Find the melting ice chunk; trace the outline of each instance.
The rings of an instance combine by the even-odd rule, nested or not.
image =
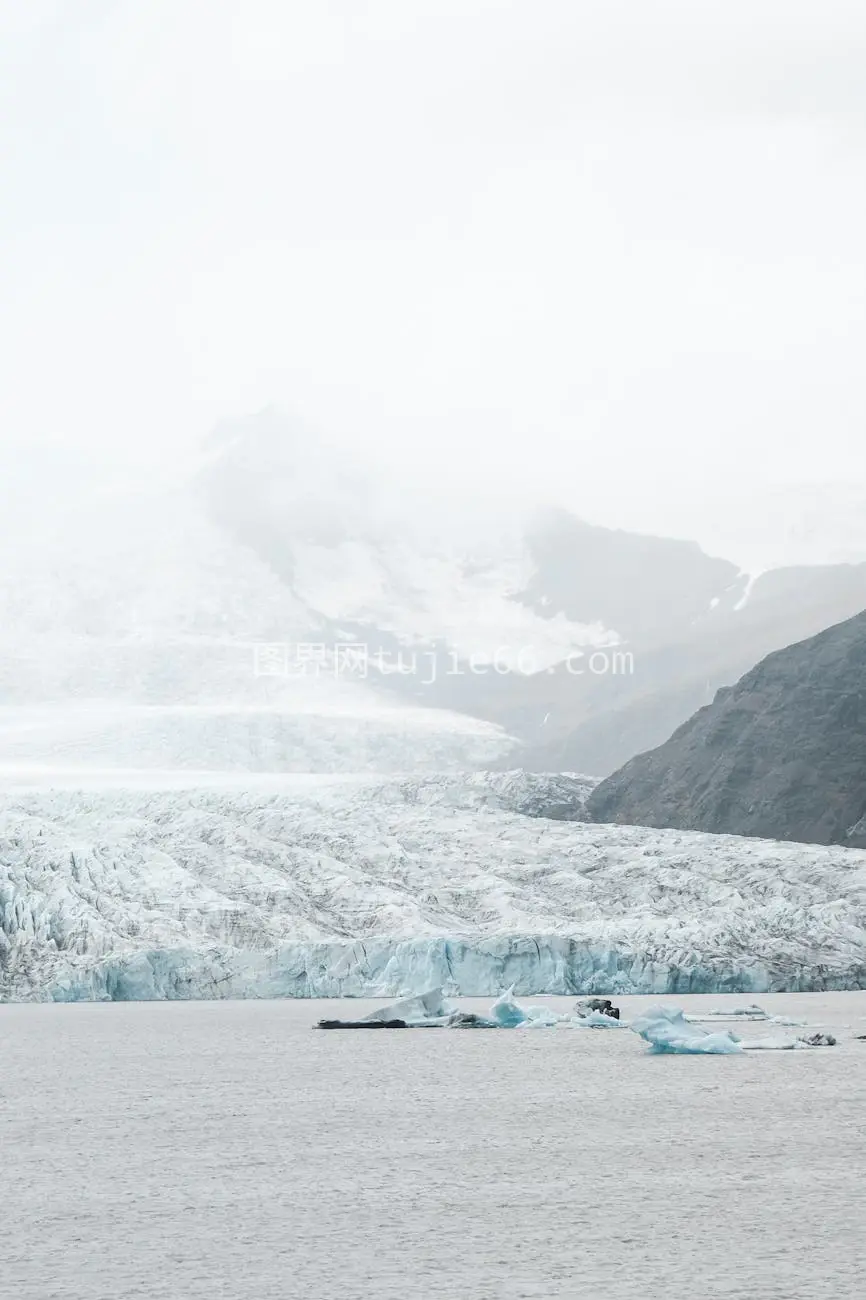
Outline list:
[[[808,1035],[803,1035],[793,1039],[775,1038],[752,1039],[742,1042],[741,1046],[744,1051],[796,1050],[805,1050],[817,1047],[837,1045],[835,1037],[831,1034],[818,1032]]]
[[[651,1045],[653,1051],[686,1054],[736,1054],[748,1051],[760,1051],[801,1050],[837,1044],[833,1034],[817,1032],[791,1039],[773,1038],[741,1040],[729,1031],[711,1033],[691,1022],[676,1008],[654,1007],[632,1022],[631,1027]],[[743,1020],[759,1019],[750,1015],[743,1015]]]
[[[514,1028],[526,1022],[527,1014],[514,999],[512,986],[493,1004],[490,1014],[500,1028]]]
[[[445,997],[443,988],[439,987],[418,995],[410,996],[378,1009],[361,1018],[364,1021],[387,1021],[402,1020],[408,1025],[447,1023],[450,1017],[455,1013],[456,1009]]]
[[[728,1031],[711,1033],[687,1021],[679,1009],[656,1006],[631,1022],[631,1028],[649,1043],[655,1053],[700,1054],[738,1054],[743,1050],[740,1042]]]
[[[569,1023],[577,1027],[588,1028],[629,1028],[628,1023],[612,1016],[604,1011],[592,1010],[582,1014],[576,1014],[569,1018]]]
[[[710,1009],[700,1014],[692,1014],[684,1013],[684,1018],[687,1022],[696,1023],[718,1021],[763,1021],[771,1019],[767,1012],[755,1003],[746,1006],[730,1008]]]
[[[514,998],[512,985],[492,1006],[490,1014],[499,1028],[541,1028],[552,1027],[566,1021],[570,1018],[543,1007],[521,1007]]]
[[[526,1010],[526,1019],[521,1027],[528,1028],[546,1028],[553,1027],[568,1020],[569,1018],[546,1008],[530,1007]]]

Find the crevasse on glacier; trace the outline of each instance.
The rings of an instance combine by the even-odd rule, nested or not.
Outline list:
[[[0,996],[4,999],[136,999],[389,996],[450,983],[462,994],[494,997],[512,984],[517,995],[800,991],[866,987],[866,852],[565,821],[526,815],[526,783],[494,774],[306,785],[280,791],[166,790],[56,791],[0,796]]]

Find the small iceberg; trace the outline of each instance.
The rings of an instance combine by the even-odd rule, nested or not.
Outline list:
[[[750,1051],[778,1051],[800,1050],[836,1045],[836,1038],[831,1034],[817,1032],[792,1039],[772,1038],[741,1039],[730,1031],[711,1032],[688,1020],[678,1008],[653,1007],[631,1023],[631,1028],[649,1043],[653,1052],[680,1054],[738,1054]],[[749,1016],[742,1019],[757,1019]]]
[[[793,1039],[775,1038],[754,1039],[741,1042],[742,1051],[771,1051],[806,1050],[818,1047],[836,1046],[837,1040],[832,1034],[818,1032],[807,1035],[803,1035]]]
[[[593,997],[577,1001],[574,1008],[574,1014],[570,1019],[571,1023],[577,1027],[590,1028],[623,1028],[627,1027],[626,1023],[620,1020],[620,1013],[619,1008],[615,1007],[608,998]]]
[[[520,1028],[553,1028],[560,1024],[567,1023],[570,1017],[554,1012],[546,1008],[530,1007],[526,1009],[526,1019]]]
[[[422,1028],[444,1027],[450,1024],[454,1017],[463,1015],[445,997],[444,990],[440,987],[418,995],[408,996],[384,1007],[380,1008],[357,1020],[327,1019],[318,1021],[318,1028],[325,1029]]]
[[[585,1020],[595,1015],[601,1015],[610,1020],[619,1021],[620,1017],[619,1008],[615,1007],[609,998],[593,997],[580,1000],[576,1003],[574,1009],[575,1015]]]
[[[596,1029],[624,1029],[629,1027],[628,1023],[603,1011],[593,1010],[583,1014],[576,1014],[567,1018],[574,1027]]]
[[[403,1020],[409,1027],[434,1022],[445,1022],[457,1009],[447,1000],[443,987],[437,987],[421,994],[408,996],[373,1012],[361,1019],[365,1022],[380,1022],[388,1020]]]
[[[631,1029],[649,1043],[654,1053],[691,1054],[738,1054],[743,1050],[740,1042],[728,1031],[711,1033],[688,1021],[680,1009],[657,1006],[631,1022]]]
[[[700,1014],[683,1013],[683,1018],[690,1023],[715,1022],[723,1022],[766,1021],[771,1019],[768,1013],[762,1008],[754,1003],[745,1006],[730,1008],[710,1009]]]
[[[489,1014],[500,1028],[515,1028],[527,1022],[527,1012],[516,1002],[513,995],[514,991],[512,985],[493,1005]]]
[[[570,1018],[545,1008],[537,1007],[523,1008],[515,999],[512,985],[493,1005],[490,1014],[499,1028],[545,1028],[554,1027]]]

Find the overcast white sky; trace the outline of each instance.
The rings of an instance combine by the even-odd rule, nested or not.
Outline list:
[[[866,4],[857,0],[143,0],[0,0],[0,237],[0,436],[8,445],[57,440],[135,462],[176,459],[218,420],[278,402],[335,438],[369,446],[401,476],[476,481],[562,501],[603,522],[721,537],[746,483],[755,501],[774,484],[866,481]]]

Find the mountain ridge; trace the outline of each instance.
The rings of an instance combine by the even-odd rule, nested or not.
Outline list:
[[[825,844],[866,845],[862,828],[866,811],[866,611],[769,655],[732,686],[719,689],[711,703],[698,710],[658,748],[634,757],[595,789],[587,802],[588,816],[597,821],[729,833]]]

